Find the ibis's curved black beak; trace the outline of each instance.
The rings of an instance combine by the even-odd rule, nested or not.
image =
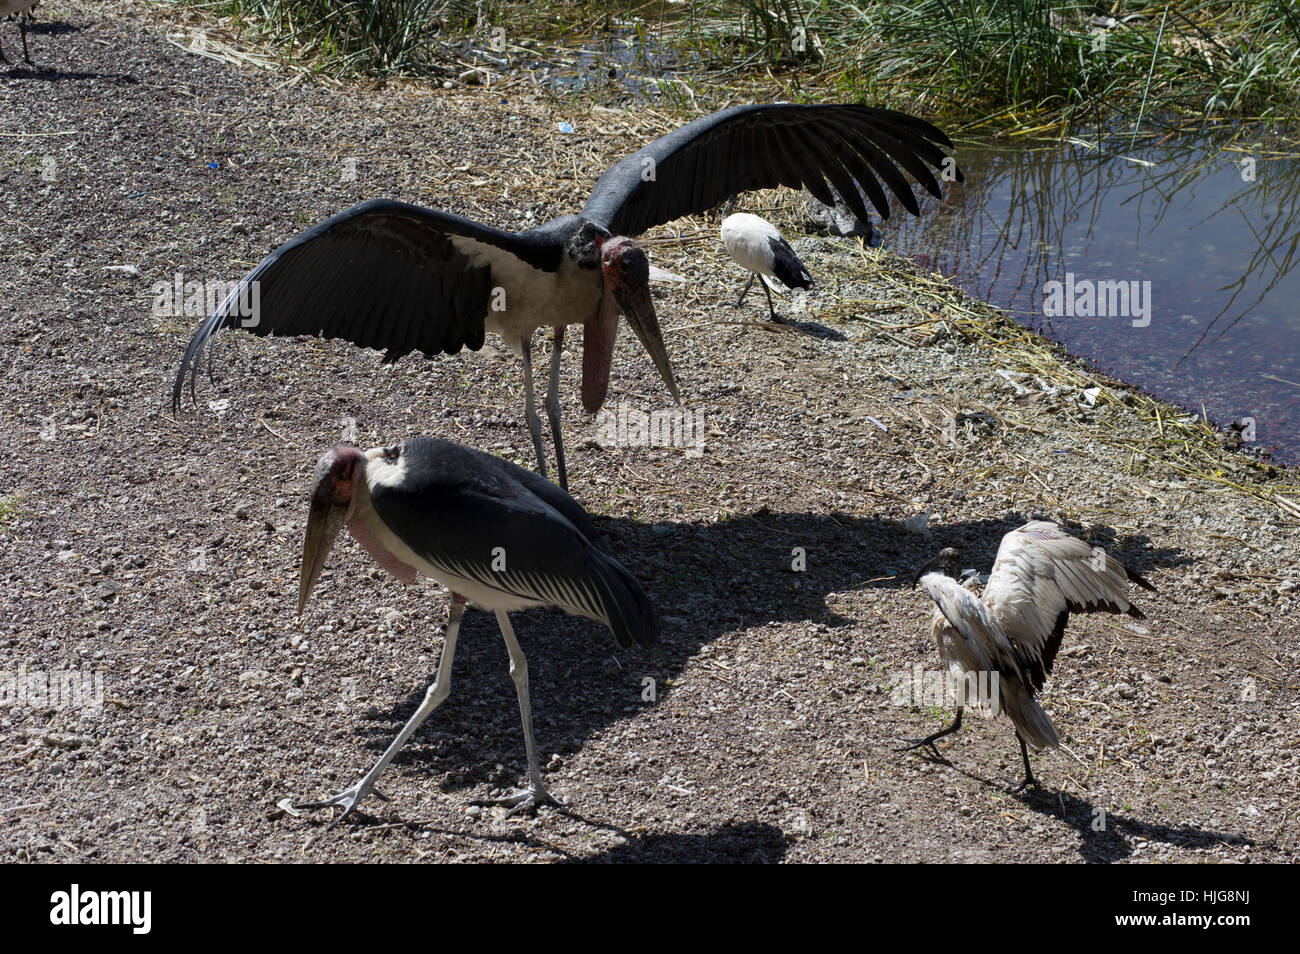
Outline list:
[[[945,548],[937,555],[918,568],[913,577],[912,588],[917,586],[922,576],[936,568],[942,569],[946,574],[955,578],[960,574],[958,550],[951,548]]]

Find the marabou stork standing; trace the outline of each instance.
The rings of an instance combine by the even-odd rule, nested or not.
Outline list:
[[[639,585],[615,557],[583,508],[564,491],[540,476],[501,459],[442,439],[414,438],[397,445],[363,451],[349,445],[337,446],[321,457],[316,470],[303,552],[298,607],[300,616],[342,526],[391,574],[409,584],[419,575],[429,576],[451,589],[448,625],[436,676],[419,707],[371,770],[350,788],[300,808],[342,807],[335,824],[354,810],[401,747],[448,694],[459,626],[467,599],[494,612],[507,647],[520,708],[528,762],[529,786],[498,801],[515,811],[555,802],[543,785],[531,721],[527,663],[509,623],[508,612],[545,605],[600,622],[609,628],[620,647],[652,645],[658,634],[658,616]]]
[[[1068,533],[1051,521],[1034,521],[1004,535],[981,600],[956,580],[960,570],[958,551],[948,547],[918,571],[918,583],[936,605],[931,628],[941,658],[959,685],[970,685],[967,674],[992,673],[998,676],[991,699],[960,699],[991,717],[1004,710],[1014,723],[1026,774],[1017,792],[1030,785],[1038,787],[1029,762],[1027,744],[1037,749],[1059,744],[1053,723],[1034,697],[1050,673],[1063,638],[1070,613],[1112,612],[1143,619],[1143,613],[1129,601],[1131,582],[1155,593],[1154,586],[1105,552]],[[905,750],[927,745],[939,758],[934,741],[960,729],[964,705],[958,704],[953,724],[922,739],[908,739]],[[938,565],[943,573],[925,572]]]
[[[14,15],[18,18],[23,54],[23,60],[31,66],[33,62],[30,57],[26,40],[26,32],[27,20],[32,16],[30,12],[38,0],[0,0],[0,18]],[[7,63],[2,47],[0,49],[0,63]]]
[[[739,308],[756,278],[765,292],[772,322],[778,320],[765,278],[775,278],[788,288],[809,289],[812,285],[812,278],[791,247],[775,226],[759,216],[747,213],[736,213],[727,217],[721,224],[721,237],[731,258],[750,272],[750,277],[735,307]]]
[[[546,474],[540,422],[535,411],[530,347],[535,330],[547,325],[555,331],[546,401],[561,486],[568,486],[560,432],[559,367],[564,329],[572,323],[584,324],[581,396],[585,410],[595,413],[606,397],[619,312],[625,315],[676,400],[678,391],[650,297],[647,258],[630,237],[684,215],[702,212],[741,192],[778,186],[805,187],[823,202],[832,203],[831,186],[865,220],[862,192],[884,217],[889,207],[880,179],[913,215],[920,211],[904,170],[936,197],[942,194],[931,168],[942,168],[949,139],[933,125],[907,114],[857,105],[768,104],[733,107],[698,119],[654,141],[603,173],[582,210],[521,233],[509,233],[448,213],[387,200],[364,201],[298,235],[266,257],[199,327],[186,350],[173,389],[173,407],[178,410],[187,374],[192,391],[204,348],[221,327],[243,327],[259,335],[319,335],[386,351],[385,360],[394,361],[417,349],[428,355],[481,348],[486,330],[498,333],[523,357],[525,413],[541,474]],[[256,300],[255,315],[245,306]]]

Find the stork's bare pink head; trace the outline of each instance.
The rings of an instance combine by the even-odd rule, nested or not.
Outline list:
[[[320,458],[315,472],[301,566],[298,614],[302,612],[337,536],[353,511],[357,482],[366,467],[366,458],[362,451],[351,445],[340,445],[329,450]]]
[[[601,267],[607,293],[611,293],[618,307],[647,351],[674,399],[680,403],[679,393],[649,289],[649,263],[646,254],[631,238],[616,236],[605,241],[600,245]]]

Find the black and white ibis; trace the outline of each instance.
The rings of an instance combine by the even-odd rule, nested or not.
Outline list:
[[[349,815],[372,790],[376,780],[406,741],[448,695],[459,626],[467,600],[494,612],[505,641],[520,708],[528,763],[529,786],[498,801],[515,811],[555,802],[543,784],[531,720],[527,662],[513,632],[507,613],[531,607],[552,607],[605,624],[620,647],[652,645],[658,634],[658,616],[638,583],[617,560],[583,508],[566,493],[545,478],[496,457],[442,439],[414,438],[397,445],[364,451],[349,445],[336,446],[321,458],[316,469],[302,559],[298,611],[301,615],[339,531],[345,527],[384,569],[407,584],[423,574],[450,588],[451,600],[445,639],[435,678],[419,707],[376,763],[355,785],[322,801],[298,806],[304,808],[341,807],[336,823]]]
[[[31,15],[31,10],[36,4],[38,0],[0,0],[0,17],[16,16],[18,20],[24,61],[28,64],[32,64],[26,40],[26,32],[27,22]],[[2,47],[0,49],[0,63],[7,63]]]
[[[765,292],[772,322],[778,320],[765,278],[776,278],[788,289],[808,289],[813,285],[811,276],[794,251],[776,227],[761,217],[748,213],[734,213],[721,222],[721,237],[731,258],[751,273],[750,277],[735,306],[739,308],[756,278]]]
[[[1034,521],[1004,535],[981,599],[956,579],[960,572],[958,551],[948,547],[918,571],[918,583],[936,605],[931,628],[941,659],[958,686],[971,686],[970,675],[993,674],[991,698],[960,697],[953,724],[924,738],[908,739],[908,749],[926,746],[938,757],[935,741],[960,729],[964,705],[974,707],[990,718],[1004,711],[1015,725],[1026,776],[1017,790],[1038,785],[1030,766],[1027,745],[1039,749],[1058,745],[1058,735],[1051,720],[1034,697],[1043,686],[1061,646],[1070,613],[1110,612],[1142,619],[1144,614],[1130,602],[1130,582],[1154,592],[1152,584],[1098,547],[1092,546],[1050,521]],[[944,572],[926,572],[937,565]]]
[[[240,327],[260,335],[318,335],[386,351],[385,360],[394,361],[415,350],[432,355],[482,347],[486,330],[499,334],[523,357],[525,413],[541,474],[546,473],[540,423],[534,404],[530,341],[538,328],[552,326],[555,337],[546,402],[561,486],[568,486],[560,429],[559,367],[564,329],[575,322],[584,326],[581,397],[587,412],[599,411],[607,393],[618,315],[625,315],[675,400],[679,393],[650,297],[647,258],[630,237],[684,215],[705,212],[738,193],[777,186],[802,187],[830,203],[832,186],[865,220],[864,193],[884,217],[890,211],[883,183],[913,215],[920,211],[905,171],[937,198],[942,194],[932,169],[943,169],[948,138],[930,123],[903,113],[857,105],[766,104],[734,107],[697,119],[640,149],[601,175],[580,214],[565,216],[519,234],[503,231],[445,212],[387,200],[365,201],[294,237],[263,260],[202,323],[189,344],[174,383],[173,407],[178,410],[187,375],[192,391],[204,349],[218,329]],[[257,301],[256,315],[242,306]]]

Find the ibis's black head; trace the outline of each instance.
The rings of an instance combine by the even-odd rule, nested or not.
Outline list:
[[[311,497],[301,568],[298,614],[302,612],[336,538],[351,512],[357,481],[363,477],[367,461],[362,451],[351,445],[340,445],[325,453],[317,464]]]
[[[961,573],[960,554],[956,549],[950,547],[942,549],[939,554],[921,566],[914,574],[913,587],[915,587],[926,573],[937,568],[947,575],[955,579],[959,578]]]
[[[601,246],[611,237],[609,231],[594,222],[584,221],[569,238],[566,244],[566,255],[583,269],[595,269],[601,266]]]

